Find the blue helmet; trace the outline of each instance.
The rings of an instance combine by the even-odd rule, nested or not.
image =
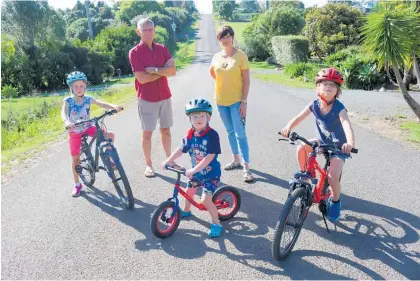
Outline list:
[[[185,111],[186,115],[188,115],[195,112],[205,112],[211,115],[213,110],[212,105],[205,99],[199,98],[197,99],[193,99],[188,102],[185,107]]]
[[[69,86],[75,81],[82,80],[86,82],[87,82],[87,78],[85,74],[83,72],[75,71],[74,71],[67,76],[67,80],[66,81]]]

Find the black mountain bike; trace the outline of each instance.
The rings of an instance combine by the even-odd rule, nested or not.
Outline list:
[[[84,134],[82,137],[82,143],[80,155],[80,164],[76,166],[76,171],[83,182],[86,186],[91,187],[95,181],[95,174],[101,170],[105,170],[113,183],[119,197],[121,205],[127,209],[133,208],[134,204],[134,199],[132,191],[117,151],[111,140],[105,138],[101,125],[104,127],[104,117],[115,114],[117,110],[111,110],[98,117],[95,117],[89,120],[77,122],[74,126],[79,126],[85,123],[91,123],[96,127],[97,131],[94,137],[88,143],[88,135]],[[92,154],[92,144],[96,141],[94,154]],[[104,166],[99,166],[99,157],[100,155],[103,165]]]

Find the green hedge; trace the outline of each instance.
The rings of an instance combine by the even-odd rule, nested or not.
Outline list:
[[[271,39],[273,54],[275,58],[277,63],[284,65],[294,63],[307,61],[307,56],[309,52],[309,42],[307,37],[301,36],[276,36]]]

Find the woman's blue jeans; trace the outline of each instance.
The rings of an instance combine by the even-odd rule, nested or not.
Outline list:
[[[249,163],[249,149],[248,142],[246,134],[245,125],[245,118],[242,118],[240,115],[239,109],[241,102],[239,102],[229,106],[225,106],[217,105],[220,116],[225,127],[227,133],[230,146],[233,154],[235,155],[239,154],[239,148],[241,153],[244,163]]]

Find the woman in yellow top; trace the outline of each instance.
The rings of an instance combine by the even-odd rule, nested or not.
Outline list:
[[[215,54],[212,60],[210,68],[210,74],[215,80],[215,98],[220,116],[227,132],[230,146],[233,154],[233,160],[223,167],[226,171],[238,168],[242,168],[241,161],[239,154],[240,149],[243,163],[243,174],[245,182],[252,182],[253,178],[249,166],[249,149],[245,126],[245,122],[247,111],[247,102],[250,83],[248,56],[242,51],[233,46],[234,32],[230,26],[222,26],[217,35],[217,39],[223,45],[223,50]]]

